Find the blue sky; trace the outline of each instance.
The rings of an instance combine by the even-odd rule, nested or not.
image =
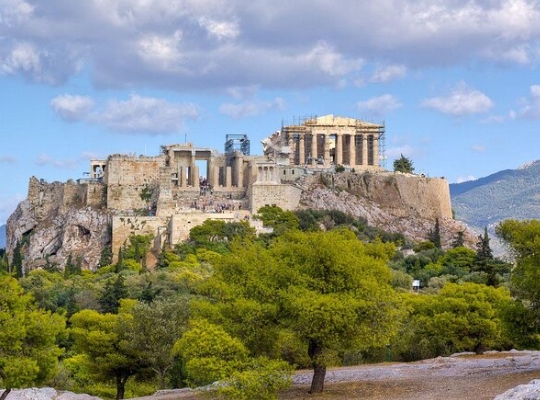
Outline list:
[[[538,131],[540,115],[540,4],[534,0],[381,0],[370,2],[351,0],[240,1],[236,0],[33,0],[0,0],[0,166],[1,172],[0,225],[26,195],[28,180],[32,175],[50,181],[80,178],[89,168],[89,159],[119,153],[158,155],[161,145],[188,141],[222,150],[226,134],[249,134],[252,154],[261,154],[260,140],[296,117],[332,114],[385,123],[386,168],[391,169],[393,160],[402,153],[412,159],[417,172],[446,177],[451,183],[477,178],[540,158]]]

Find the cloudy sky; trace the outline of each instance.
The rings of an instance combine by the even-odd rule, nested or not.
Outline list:
[[[249,0],[0,0],[0,166],[1,170],[0,225],[26,195],[28,180],[32,175],[49,181],[81,178],[89,168],[89,159],[116,153],[158,155],[161,144],[189,142],[222,150],[226,134],[246,133],[251,138],[252,155],[261,153],[260,140],[297,117],[332,114],[385,123],[386,168],[402,153],[412,159],[417,172],[446,177],[451,183],[477,178],[540,158],[539,120],[540,116],[540,4],[535,0],[331,0]]]

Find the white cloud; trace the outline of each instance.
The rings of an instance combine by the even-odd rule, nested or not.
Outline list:
[[[367,111],[372,114],[377,115],[383,115],[401,107],[402,105],[397,98],[389,94],[385,94],[380,96],[368,99],[368,100],[357,102],[357,109],[363,111]]]
[[[486,146],[484,145],[476,144],[471,147],[472,151],[476,153],[484,153],[486,150]]]
[[[94,104],[93,100],[87,96],[82,96],[65,94],[55,97],[50,103],[50,104],[56,114],[65,121],[78,121],[84,119],[88,115]]]
[[[200,17],[199,20],[199,24],[206,29],[209,35],[214,37],[219,40],[226,39],[233,39],[237,37],[240,33],[240,31],[237,22],[223,21],[217,21],[207,17]]]
[[[111,101],[104,110],[98,111],[89,116],[88,121],[102,125],[113,131],[124,133],[146,134],[155,135],[176,133],[182,129],[186,119],[196,119],[199,115],[199,110],[194,104],[186,103],[180,104],[172,103],[162,99],[132,95],[129,100],[123,101]]]
[[[17,43],[11,50],[8,56],[3,61],[1,66],[3,73],[12,74],[19,72],[26,73],[35,73],[40,71],[41,67],[40,54],[33,44],[29,43]]]
[[[477,179],[475,176],[471,175],[468,175],[464,176],[460,176],[456,178],[456,183],[461,183],[469,181],[472,181]]]
[[[405,77],[407,73],[407,68],[403,65],[389,65],[389,66],[377,68],[370,80],[371,82],[376,83],[385,83]]]
[[[0,72],[18,74],[37,81],[52,84],[61,83],[85,66],[96,84],[105,87],[132,87],[138,83],[153,87],[181,90],[195,88],[223,88],[245,84],[289,88],[326,85],[333,87],[344,79],[351,82],[358,78],[356,72],[367,62],[385,61],[390,66],[378,69],[372,78],[375,82],[386,82],[399,77],[412,68],[459,65],[485,61],[536,65],[540,58],[540,4],[535,0],[446,1],[442,0],[380,0],[376,2],[348,2],[340,7],[330,0],[277,2],[260,1],[247,4],[239,1],[205,0],[89,0],[84,2],[0,0]],[[300,14],[306,23],[298,23]]]
[[[141,38],[138,43],[138,52],[141,58],[155,68],[166,70],[171,68],[173,69],[177,67],[177,63],[180,62],[182,56],[179,50],[180,43],[182,39],[182,33],[180,30],[176,30],[171,36],[151,35],[147,35]]]
[[[488,124],[500,124],[506,121],[507,117],[503,115],[490,115],[485,118],[481,120],[481,123]]]
[[[480,91],[470,88],[464,82],[457,84],[457,86],[449,95],[445,96],[429,98],[422,101],[422,106],[436,110],[449,115],[457,116],[461,116],[487,112],[493,107],[493,103],[490,98]]]
[[[77,166],[77,161],[72,159],[62,160],[55,159],[44,153],[42,153],[37,156],[35,160],[35,164],[39,166],[52,166],[57,168],[66,169],[75,169]]]
[[[532,85],[530,88],[530,95],[528,99],[523,99],[524,106],[521,109],[519,113],[520,116],[525,118],[536,119],[540,118],[540,85]]]
[[[251,85],[247,86],[239,86],[231,87],[227,89],[227,93],[232,97],[237,100],[248,98],[253,98],[257,92],[259,88],[257,85]]]
[[[283,99],[279,97],[270,102],[260,101],[248,101],[240,103],[224,103],[219,107],[219,111],[223,114],[227,115],[235,119],[239,119],[259,115],[270,110],[283,110],[285,103]]]
[[[26,2],[22,0],[2,0],[0,3],[0,21],[0,25],[12,26],[13,25],[31,17],[33,11],[35,7]]]
[[[0,163],[12,163],[16,162],[16,159],[14,157],[6,155],[0,155]]]
[[[359,70],[363,66],[364,62],[362,59],[348,59],[341,54],[326,42],[320,41],[305,57],[312,63],[316,65],[320,70],[334,77],[341,77],[353,71]]]

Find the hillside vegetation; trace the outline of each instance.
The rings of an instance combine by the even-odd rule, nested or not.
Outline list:
[[[492,256],[487,231],[478,240],[475,250],[463,247],[463,235],[457,235],[450,243],[441,237],[438,220],[425,234],[425,241],[413,242],[402,234],[389,233],[370,226],[366,220],[336,210],[285,212],[276,206],[261,207],[257,216],[273,233],[258,234],[245,222],[208,221],[191,229],[188,241],[163,249],[155,269],[148,269],[146,261],[153,235],[133,235],[121,249],[114,263],[111,252],[102,252],[101,267],[95,271],[82,270],[82,259],[69,256],[64,269],[48,260],[43,268],[25,272],[20,247],[9,261],[0,253],[0,348],[0,386],[8,397],[10,388],[39,384],[116,399],[149,394],[160,388],[197,387],[222,382],[211,387],[213,399],[276,399],[279,392],[290,386],[294,369],[312,369],[311,393],[323,392],[327,368],[393,360],[410,361],[449,355],[457,352],[539,347],[538,308],[527,306],[537,304],[538,284],[530,278],[538,264],[539,245],[530,239],[540,234],[540,224],[509,221],[498,231],[518,254],[518,273],[510,280],[510,265]],[[51,329],[38,329],[38,324],[45,324]],[[413,290],[413,279],[421,282]]]

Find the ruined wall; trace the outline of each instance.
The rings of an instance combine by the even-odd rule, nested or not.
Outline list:
[[[163,156],[151,157],[147,157],[143,156],[135,157],[119,155],[113,155],[108,158],[106,177],[106,183],[110,185],[135,185],[135,186],[152,184],[160,180],[160,169],[164,164],[165,160]]]
[[[258,183],[253,185],[250,190],[250,201],[251,199],[250,207],[252,212],[255,213],[262,207],[266,205],[275,205],[280,207],[285,210],[293,210],[297,208],[300,201],[302,190],[294,186],[290,185],[264,184]]]
[[[112,242],[113,260],[116,261],[118,256],[118,251],[128,240],[131,235],[143,235],[150,234],[154,235],[154,241],[152,250],[158,251],[161,247],[163,243],[167,238],[168,222],[167,218],[154,217],[122,216],[116,216],[112,218],[112,229],[113,233]]]
[[[99,208],[106,207],[107,195],[107,188],[105,184],[96,182],[92,182],[82,186],[86,189],[85,198],[85,203],[89,206]]]
[[[189,231],[194,227],[203,224],[207,219],[216,220],[222,220],[226,222],[238,222],[244,219],[244,216],[250,214],[245,210],[241,211],[240,210],[232,212],[218,213],[189,212],[176,214],[171,218],[169,227],[170,239],[173,244],[189,239]]]

